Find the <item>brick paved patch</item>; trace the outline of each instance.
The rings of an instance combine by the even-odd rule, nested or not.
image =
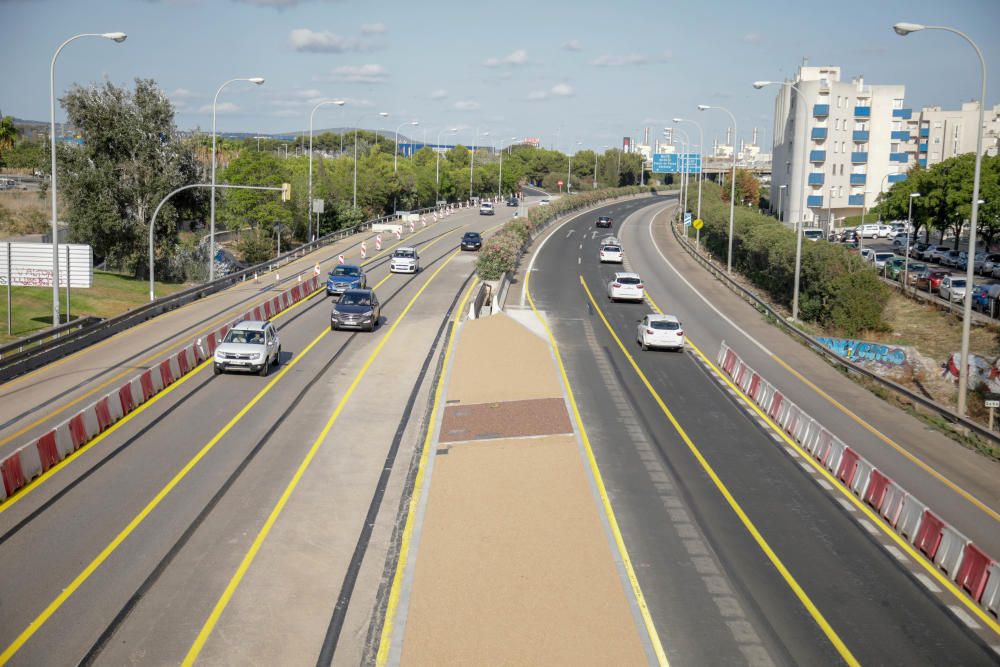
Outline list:
[[[445,408],[439,442],[447,442],[561,434],[573,433],[563,398],[549,398],[464,405],[452,405]]]

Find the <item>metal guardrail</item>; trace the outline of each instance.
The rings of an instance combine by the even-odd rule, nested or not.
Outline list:
[[[696,252],[688,240],[680,233],[672,222],[669,226],[674,236],[686,251],[718,279],[758,310],[769,315],[783,328],[829,362],[844,369],[849,372],[864,376],[896,394],[953,423],[961,426],[995,444],[1000,444],[1000,434],[991,431],[986,427],[970,419],[961,416],[944,406],[876,374],[853,362],[833,353],[806,332],[789,323],[784,316],[775,310],[765,301],[752,292],[736,282],[720,269]]]
[[[371,228],[372,224],[399,219],[399,213],[363,222],[350,228],[338,230],[309,243],[303,244],[275,258],[165,297],[160,298],[115,317],[106,319],[88,318],[43,331],[28,338],[13,342],[0,349],[0,382],[4,382],[89,346],[159,315],[220,291],[257,273],[267,273],[318,249]],[[442,209],[436,206],[409,211],[420,214]],[[10,348],[21,348],[20,353],[9,353]],[[8,349],[7,356],[2,353]]]

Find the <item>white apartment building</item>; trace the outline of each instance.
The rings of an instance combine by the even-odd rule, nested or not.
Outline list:
[[[909,132],[909,142],[904,149],[911,154],[909,165],[918,164],[924,167],[930,167],[955,156],[975,152],[977,138],[976,127],[978,122],[979,102],[964,102],[960,110],[942,110],[940,106],[925,107],[901,122],[893,130]],[[998,150],[998,135],[1000,131],[1000,104],[988,109],[984,115],[983,153],[987,155],[996,155]]]
[[[771,192],[776,193],[785,185],[782,218],[789,223],[799,221],[815,226],[858,214],[875,203],[878,194],[892,183],[904,179],[910,155],[898,146],[903,136],[894,132],[894,121],[907,120],[912,114],[903,107],[905,85],[866,85],[861,77],[843,82],[840,67],[810,67],[802,65],[791,85],[781,86],[776,97]],[[777,208],[777,197],[772,196],[772,207]]]

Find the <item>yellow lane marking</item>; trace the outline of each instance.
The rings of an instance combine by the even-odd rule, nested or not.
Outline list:
[[[890,528],[880,516],[869,506],[847,489],[837,477],[823,466],[806,450],[792,438],[765,412],[710,359],[694,344],[688,335],[686,342],[707,365],[714,370],[717,376],[740,396],[741,400],[790,446],[796,450],[814,469],[825,477],[839,493],[861,511],[916,562],[920,564],[926,572],[932,576],[996,633],[1000,634],[1000,624],[990,615],[979,607],[969,596],[965,594],[949,579],[942,574],[923,554],[919,552],[907,541]],[[663,312],[647,293],[646,299],[657,313]]]
[[[770,546],[763,536],[707,460],[685,431],[638,365],[606,318],[601,308],[597,303],[582,276],[580,276],[580,283],[595,310],[633,369],[668,420],[693,454],[731,508],[762,551],[845,661],[850,665],[861,665]]]
[[[221,616],[298,484],[359,384],[396,329],[403,320],[414,304],[427,288],[460,251],[455,251],[428,279],[411,299],[386,333],[380,340],[348,388],[286,487],[224,591],[199,633],[181,664],[187,666],[193,665]]]
[[[553,348],[561,377],[566,389],[577,427],[585,450],[592,475],[618,551],[658,664],[665,667],[669,664],[632,563],[613,509],[585,427],[556,341],[549,326],[538,311],[530,291],[531,272],[527,272],[525,280],[524,291],[534,314],[545,330],[550,344]]]
[[[181,469],[84,569],[29,625],[0,656],[0,666],[6,664],[10,659],[35,633],[111,555],[124,540],[128,538],[145,519],[186,476],[245,415],[330,331],[328,327],[315,338],[272,379],[210,440]],[[198,366],[197,371],[205,367],[213,361],[210,359]]]
[[[410,545],[414,528],[415,517],[422,493],[427,460],[435,434],[438,407],[441,400],[444,384],[443,380],[437,383],[417,473],[415,479],[400,544],[400,550],[388,600],[376,658],[376,666],[383,667],[386,663],[390,653],[393,628],[404,576],[408,561]],[[447,371],[453,348],[456,330],[467,302],[479,280],[474,279],[462,298],[456,311],[445,347],[445,354],[441,368]]]

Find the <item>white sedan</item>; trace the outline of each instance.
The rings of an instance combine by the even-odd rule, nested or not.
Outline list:
[[[615,274],[615,279],[608,284],[608,299],[612,301],[623,300],[631,300],[640,302],[644,300],[644,286],[639,275],[635,273],[620,272]]]
[[[665,348],[680,351],[684,350],[684,334],[681,324],[676,316],[664,314],[648,314],[644,319],[639,321],[637,331],[637,341],[643,350],[647,350],[651,348]]]
[[[623,263],[624,257],[624,253],[621,247],[618,245],[607,244],[602,246],[599,253],[599,261],[602,263]]]

